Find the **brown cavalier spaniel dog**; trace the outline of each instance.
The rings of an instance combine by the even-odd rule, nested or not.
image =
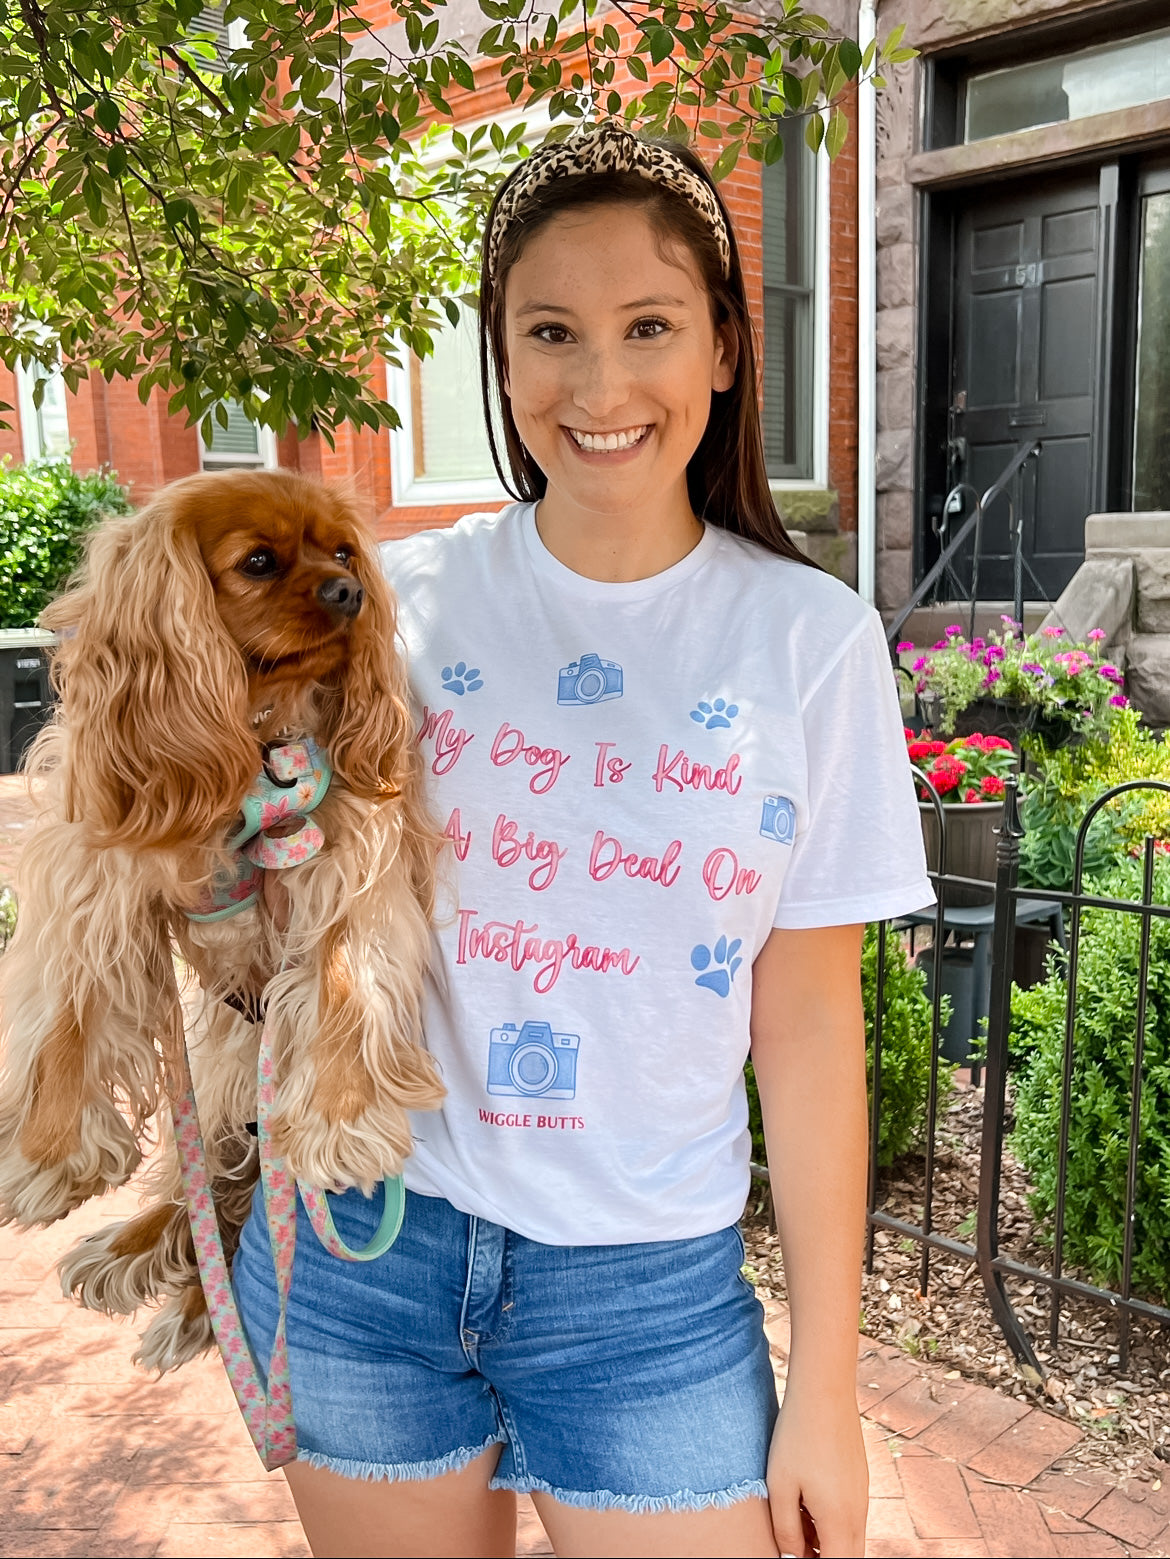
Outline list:
[[[420,1040],[420,1004],[438,839],[422,805],[420,768],[395,641],[395,609],[370,534],[338,493],[290,473],[222,472],[175,482],[135,516],[107,520],[91,537],[81,575],[42,618],[62,636],[53,664],[60,708],[29,756],[43,811],[22,858],[17,936],[0,963],[0,1221],[44,1225],[133,1174],[154,1117],[169,1139],[167,1099],[185,1034],[229,1260],[258,1174],[255,1138],[258,1013],[266,1005],[279,1073],[272,1139],[293,1173],[312,1186],[372,1188],[400,1170],[411,1145],[406,1110],[435,1108],[444,1093]],[[85,1305],[124,1315],[151,1298],[167,1301],[144,1335],[139,1360],[160,1370],[180,1364],[212,1343],[172,1143],[156,1171],[155,1200],[140,1216],[85,1240],[61,1264],[65,1284]],[[290,895],[286,926],[266,911],[258,870],[233,849],[259,773],[266,769],[277,789],[290,783],[280,762],[321,750],[333,774],[311,815],[319,852],[281,875]],[[272,835],[305,825],[294,817]]]

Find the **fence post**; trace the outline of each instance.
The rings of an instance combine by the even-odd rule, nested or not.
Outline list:
[[[998,1255],[998,1222],[1011,1008],[1011,995],[1020,837],[1024,834],[1018,814],[1018,780],[1014,775],[1006,781],[1003,813],[997,843],[995,907],[992,937],[991,974],[976,1238],[977,1264],[992,1312],[1017,1360],[1035,1371],[1039,1379],[1046,1374],[1015,1312],[995,1262]]]

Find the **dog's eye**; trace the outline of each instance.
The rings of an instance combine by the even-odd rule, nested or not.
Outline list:
[[[344,566],[348,566],[353,556],[351,549],[347,547],[343,546],[335,550],[334,556],[337,561]]]
[[[238,570],[250,578],[265,578],[276,572],[277,562],[275,555],[270,549],[262,548],[254,551],[243,562],[238,565]]]

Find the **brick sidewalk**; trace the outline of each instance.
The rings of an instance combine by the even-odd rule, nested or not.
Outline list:
[[[261,1471],[217,1360],[207,1359],[158,1381],[131,1366],[132,1328],[79,1310],[61,1297],[53,1264],[74,1239],[136,1209],[136,1193],[129,1187],[83,1209],[59,1226],[27,1235],[0,1228],[0,1556],[300,1556],[309,1553],[282,1477]],[[868,1553],[875,1556],[1166,1556],[1170,1542],[1170,1489],[1141,1483],[1122,1491],[1090,1473],[1052,1469],[1080,1436],[1070,1424],[1015,1400],[918,1364],[897,1350],[861,1340],[858,1389],[872,1472]],[[519,1554],[551,1553],[531,1504],[523,1501]],[[768,1327],[778,1379],[783,1383],[787,1354],[787,1315],[771,1305]]]

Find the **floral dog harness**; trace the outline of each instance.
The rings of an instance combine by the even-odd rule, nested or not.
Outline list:
[[[270,742],[263,748],[263,768],[242,802],[241,812],[226,847],[236,853],[235,871],[217,875],[196,911],[188,911],[188,919],[201,922],[225,920],[254,904],[261,894],[263,871],[296,866],[314,857],[324,846],[324,834],[308,817],[327,794],[333,771],[316,743],[307,739]],[[269,830],[300,818],[301,828],[275,835]]]

